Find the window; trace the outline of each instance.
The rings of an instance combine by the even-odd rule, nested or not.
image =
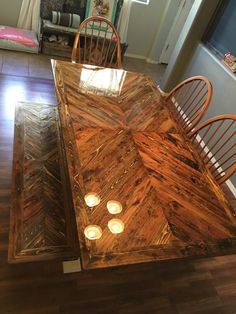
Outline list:
[[[236,0],[223,0],[220,4],[217,11],[215,16],[210,26],[204,39],[205,42],[212,48],[222,57],[225,53],[229,52],[236,56],[236,42],[235,38],[236,28]]]

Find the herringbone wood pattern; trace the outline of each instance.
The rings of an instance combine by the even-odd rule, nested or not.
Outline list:
[[[83,268],[95,268],[157,260],[182,258],[232,253],[236,251],[236,214],[227,201],[220,187],[216,184],[202,164],[200,159],[180,126],[173,117],[168,107],[163,101],[154,81],[144,74],[92,67],[60,61],[52,61],[62,126],[69,172],[77,221],[77,228],[80,241]],[[125,224],[124,231],[118,235],[111,234],[106,223],[112,218],[106,208],[106,202],[111,199],[119,200],[123,206],[123,210],[118,216]],[[85,238],[83,230],[90,224],[99,225],[103,231],[102,237],[96,241],[90,241]],[[102,200],[100,204],[93,209],[87,208],[82,196],[91,191],[99,194]]]
[[[15,100],[20,101],[54,103],[55,99],[53,81],[32,80],[10,76],[0,76],[0,193],[0,314],[106,314],[110,313],[121,314],[235,314],[236,304],[236,255],[201,259],[189,261],[179,261],[159,263],[148,263],[110,269],[88,271],[81,273],[63,275],[61,261],[52,261],[9,265],[7,261],[9,222],[10,200],[12,178],[11,173],[13,142],[13,125],[14,104]],[[15,99],[9,98],[9,89],[15,93]],[[235,209],[236,203],[232,195],[228,194]]]
[[[73,211],[70,199],[68,203],[69,195],[65,195],[66,191],[64,185],[62,172],[64,168],[58,125],[56,106],[41,103],[25,102],[18,102],[15,114],[15,133],[14,148],[13,171],[13,191],[11,217],[10,239],[9,248],[9,261],[14,262],[54,258],[58,257],[63,258],[76,256],[73,250],[75,243],[71,242],[74,237],[75,231],[70,223],[67,219],[69,215],[73,215]]]

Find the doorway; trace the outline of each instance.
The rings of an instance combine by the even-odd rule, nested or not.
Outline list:
[[[168,64],[170,58],[176,44],[178,40],[179,36],[188,16],[194,1],[195,0],[180,0],[179,3],[177,12],[164,45],[160,57],[159,62],[162,63]]]

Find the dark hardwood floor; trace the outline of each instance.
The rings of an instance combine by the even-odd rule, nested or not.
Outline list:
[[[192,261],[182,261],[142,264],[104,270],[96,270],[79,273],[63,274],[61,262],[53,261],[11,265],[7,263],[10,197],[11,189],[11,174],[13,131],[14,107],[16,101],[30,101],[50,103],[55,102],[54,85],[51,80],[35,79],[1,75],[0,80],[0,314],[11,313],[34,314],[56,313],[81,314],[99,313],[103,314],[110,313],[138,313],[149,314],[154,313],[221,314],[231,314],[236,313],[236,255],[201,259]],[[229,195],[235,208],[235,199]]]

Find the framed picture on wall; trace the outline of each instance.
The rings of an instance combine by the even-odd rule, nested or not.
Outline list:
[[[101,16],[107,19],[113,23],[114,23],[116,15],[117,7],[117,0],[87,0],[86,11],[85,17],[87,18],[91,16]]]

